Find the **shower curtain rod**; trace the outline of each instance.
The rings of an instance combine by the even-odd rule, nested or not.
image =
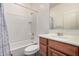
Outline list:
[[[38,11],[30,8],[28,7],[26,7],[17,3],[13,3],[17,5],[25,8],[38,13]]]

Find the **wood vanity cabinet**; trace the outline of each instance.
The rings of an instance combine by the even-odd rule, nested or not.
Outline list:
[[[47,56],[47,39],[45,38],[40,37],[40,55],[43,56]]]
[[[43,56],[78,56],[79,54],[79,47],[77,46],[76,46],[69,44],[58,41],[56,41],[52,39],[53,40],[41,37],[40,38],[40,54]]]
[[[48,48],[48,56],[66,56],[66,55],[60,52],[53,49],[49,47]]]

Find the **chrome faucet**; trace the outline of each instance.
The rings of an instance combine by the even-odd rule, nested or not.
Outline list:
[[[59,36],[63,36],[63,33],[62,32],[58,32],[57,35]]]

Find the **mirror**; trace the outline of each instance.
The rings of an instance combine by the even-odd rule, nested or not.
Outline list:
[[[77,3],[51,3],[50,6],[50,29],[70,29],[74,30],[77,29],[75,30],[79,29],[79,4]]]

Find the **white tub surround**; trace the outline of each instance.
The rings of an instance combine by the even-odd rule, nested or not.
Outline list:
[[[77,46],[79,46],[79,36],[77,35],[69,35],[57,36],[57,34],[42,34],[38,36],[42,37],[47,38],[47,39],[59,41],[70,44]]]

